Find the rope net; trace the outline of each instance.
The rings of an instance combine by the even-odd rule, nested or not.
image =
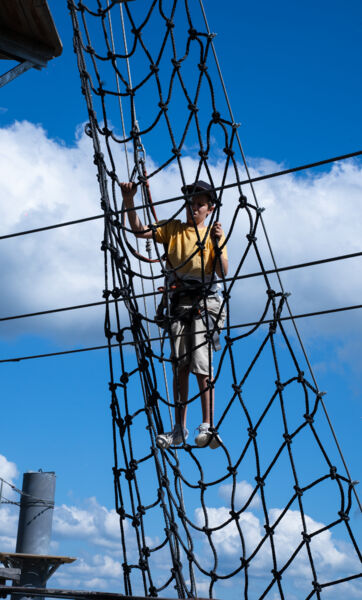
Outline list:
[[[353,482],[339,470],[322,410],[323,394],[304,373],[305,361],[299,350],[293,348],[287,328],[281,320],[288,299],[274,272],[270,274],[265,241],[257,239],[263,217],[252,187],[250,200],[239,183],[249,174],[238,144],[238,125],[228,115],[228,105],[213,57],[213,36],[205,23],[202,4],[185,0],[155,0],[148,2],[68,1],[74,30],[74,46],[89,117],[86,132],[92,139],[104,214],[105,332],[108,344],[115,461],[114,474],[116,509],[120,519],[124,594],[154,596],[166,593],[180,597],[287,598],[333,597],[333,590],[353,590],[361,556],[349,522],[353,503]],[[190,441],[163,451],[156,446],[156,435],[173,428],[172,413],[180,398],[174,398],[169,383],[175,359],[170,358],[170,312],[166,313],[166,327],[160,328],[155,316],[161,294],[157,288],[166,284],[166,298],[170,292],[165,274],[178,270],[166,264],[163,251],[155,241],[156,229],[181,216],[191,196],[179,194],[180,188],[202,178],[217,190],[217,202],[202,236],[195,226],[202,278],[202,302],[206,302],[207,283],[203,258],[206,237],[217,220],[222,222],[226,236],[213,263],[213,274],[222,267],[221,252],[227,243],[232,261],[232,275],[221,277],[221,308],[227,312],[221,335],[221,350],[214,358],[214,372],[211,365],[212,340],[216,327],[206,318],[204,343],[210,351],[208,389],[214,388],[216,417],[212,431],[219,432],[222,441],[219,449],[200,448]],[[119,184],[127,179],[138,184],[137,206],[154,239],[136,240],[129,225]],[[200,394],[191,375],[188,401],[190,423],[200,412]],[[241,327],[236,323],[241,304],[254,311],[256,325]],[[251,283],[239,277],[252,268],[262,274]],[[332,534],[340,536],[345,553],[333,546]],[[332,549],[336,556],[328,562],[326,553]],[[153,151],[147,158],[145,148]]]

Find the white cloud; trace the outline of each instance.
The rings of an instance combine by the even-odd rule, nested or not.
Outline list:
[[[7,481],[13,485],[15,480],[18,476],[18,470],[15,463],[8,461],[6,457],[0,454],[0,477]]]
[[[358,572],[359,564],[352,546],[348,544],[341,544],[333,536],[329,529],[311,538],[311,551],[320,576],[322,581],[336,579],[340,573],[351,575]],[[301,542],[302,521],[299,511],[288,510],[276,527],[273,539],[276,549],[277,562],[280,568],[287,562]],[[213,542],[219,557],[219,572],[226,574],[236,568],[242,555],[242,548],[240,536],[235,522],[231,520],[229,524],[215,531],[212,536]],[[264,528],[259,518],[250,512],[246,511],[240,515],[239,522],[246,548],[246,557],[250,556],[256,548],[265,534]],[[272,569],[272,562],[270,544],[267,539],[250,564],[250,573],[255,577],[264,577]],[[307,582],[312,573],[307,553],[304,547],[294,559],[286,572],[287,575],[299,581],[302,586],[304,578]],[[213,528],[218,527],[230,519],[229,507],[207,507],[208,527]],[[324,527],[323,523],[318,522],[309,516],[305,515],[306,526],[308,535]],[[212,564],[212,555],[208,550],[208,542],[204,540],[202,557],[206,568]],[[199,526],[205,526],[205,519],[202,509],[198,508],[195,512],[196,522]],[[276,508],[269,511],[269,518],[271,526],[275,523],[282,511]]]
[[[235,510],[240,510],[246,503],[249,499],[254,490],[250,483],[246,481],[236,482],[235,490],[234,501]],[[232,484],[227,484],[220,486],[218,492],[223,499],[227,500],[231,506],[231,502],[233,486]],[[248,508],[258,508],[261,503],[259,498],[257,494],[256,494],[248,506]]]
[[[79,131],[74,147],[67,147],[62,142],[50,139],[42,128],[25,121],[0,130],[0,181],[2,234],[100,213],[99,193],[90,139]],[[264,217],[278,264],[285,265],[360,250],[362,170],[356,161],[334,165],[328,172],[297,176],[291,175],[258,183],[256,188],[260,203],[266,210]],[[5,315],[100,300],[103,287],[103,258],[100,249],[102,226],[100,221],[2,241],[0,266],[5,282],[1,303],[1,313]],[[358,276],[359,258],[340,263],[282,274],[286,289],[294,294],[290,300],[294,312],[313,310],[358,303],[362,292],[362,280]],[[31,332],[62,341],[69,338],[76,344],[103,340],[103,308],[57,314],[53,316],[2,323],[2,335]],[[233,291],[233,322],[251,319],[259,314],[265,298],[264,285],[254,279],[240,282]],[[343,330],[349,334],[360,330],[362,316],[356,311],[341,317],[328,317],[306,322],[307,333],[329,335]],[[180,185],[178,169],[173,164],[150,181],[154,200],[179,194]],[[246,225],[245,216],[241,215],[229,244],[230,274],[234,271],[245,242]],[[220,219],[227,229],[238,202],[236,190],[226,190]],[[282,166],[270,161],[251,161],[251,175],[259,175],[266,170],[279,170]],[[186,175],[190,180],[194,177],[196,162],[190,157],[184,157],[183,162]],[[258,238],[266,266],[271,267],[271,263],[260,228]],[[223,164],[220,160],[212,168],[216,184],[220,181]],[[257,268],[255,258],[251,257],[243,272]],[[170,207],[158,207],[159,218],[169,214]],[[122,165],[120,177],[125,176]],[[150,300],[149,311],[153,311]]]
[[[66,538],[70,539],[85,540],[96,546],[101,546],[112,549],[119,549],[121,541],[120,534],[119,517],[114,509],[109,510],[105,507],[98,504],[97,500],[94,497],[87,500],[84,507],[62,505],[55,508],[54,513],[53,528],[54,534],[57,539],[62,539]]]

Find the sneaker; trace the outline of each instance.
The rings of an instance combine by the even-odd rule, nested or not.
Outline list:
[[[195,430],[199,432],[195,438],[195,444],[199,447],[204,447],[208,445],[211,449],[215,449],[221,446],[222,440],[217,432],[213,433],[210,429],[209,423],[203,423]]]
[[[201,423],[201,425],[194,431],[198,431],[198,433],[195,438],[195,444],[199,447],[205,447],[209,442],[211,438],[212,434],[212,433],[209,429],[210,426],[209,423]]]
[[[187,429],[183,429],[176,427],[174,427],[173,431],[160,434],[156,438],[156,443],[159,448],[164,449],[168,449],[171,445],[177,446],[182,444],[187,438],[189,433]]]
[[[216,431],[212,436],[209,446],[211,449],[215,449],[221,446],[222,440],[218,433]]]

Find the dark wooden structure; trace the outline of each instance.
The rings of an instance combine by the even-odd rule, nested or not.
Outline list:
[[[0,5],[0,59],[7,60],[14,60],[20,63],[0,77],[0,87],[8,83],[24,72],[31,68],[44,68],[52,58],[60,56],[62,52],[62,44],[46,0],[1,0]]]

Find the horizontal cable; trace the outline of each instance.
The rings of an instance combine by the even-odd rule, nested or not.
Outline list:
[[[107,349],[109,345],[102,345],[85,348],[34,355],[4,359],[0,359],[0,363],[19,362],[23,360],[27,360],[65,355],[103,349]],[[292,318],[297,319],[336,313],[358,309],[362,309],[362,305],[354,305],[350,306],[317,311],[290,316],[280,317],[277,321],[290,321]],[[258,325],[269,324],[274,322],[274,319],[267,319],[265,320],[233,325],[228,328],[232,329],[250,327]],[[129,342],[123,342],[115,344],[110,344],[111,347],[128,346],[137,344],[131,341]],[[148,342],[160,341],[170,339],[166,337],[161,337],[147,338]],[[222,331],[227,330],[227,327],[222,327]],[[179,336],[174,337],[180,337],[188,334],[182,334]]]
[[[355,157],[362,155],[362,151],[358,151],[352,153],[300,166],[269,174],[264,175],[249,179],[244,180],[239,183],[227,184],[221,187],[215,187],[214,190],[222,190],[232,188],[241,185],[257,182],[308,169]],[[0,240],[8,239],[20,236],[49,230],[86,222],[103,218],[105,214],[100,214],[94,216],[60,223],[28,230],[18,232],[0,236]],[[151,203],[155,206],[184,199],[183,195],[175,197]],[[134,207],[135,208],[124,209],[117,213],[126,212],[130,210],[136,210],[149,207],[142,204]]]
[[[329,263],[333,262],[362,256],[362,252],[357,252],[355,253],[347,254],[329,258],[306,262],[270,270],[262,271],[241,275],[234,277],[225,278],[224,281],[228,282],[245,279],[272,274],[277,272],[286,271]],[[45,315],[79,309],[104,305],[107,301],[99,301],[95,302],[53,309],[5,317],[0,318],[0,322]],[[131,299],[137,299],[162,294],[162,291],[157,291],[155,292],[149,292],[130,296]],[[116,302],[116,300],[109,300],[110,304]]]

